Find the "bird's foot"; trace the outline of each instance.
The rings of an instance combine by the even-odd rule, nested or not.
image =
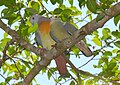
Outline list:
[[[57,44],[53,44],[55,45],[51,45],[51,47],[56,47]]]
[[[45,48],[41,48],[41,52],[46,52],[47,50]]]

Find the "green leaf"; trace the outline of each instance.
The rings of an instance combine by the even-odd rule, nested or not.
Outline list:
[[[9,55],[11,55],[16,52],[15,47],[13,46],[9,46],[8,51]]]
[[[8,20],[8,24],[11,25],[15,22],[19,20],[20,19],[20,15],[15,13],[14,13],[12,9],[4,8],[6,9],[2,10],[1,14],[5,15],[1,17]]]
[[[113,49],[112,51],[113,53],[117,53],[118,51],[118,49]]]
[[[0,6],[4,5],[4,0],[0,0]]]
[[[35,26],[29,28],[28,31],[29,34],[36,31],[38,28],[38,24],[33,25]]]
[[[111,71],[116,65],[116,62],[112,62],[114,61],[110,62],[108,66]]]
[[[63,0],[56,0],[58,4],[59,3],[60,5],[63,4]]]
[[[75,53],[73,54],[78,55],[80,51],[77,47],[74,46],[73,48],[72,46],[71,50]]]
[[[72,11],[71,14],[73,16],[78,16],[82,14],[82,12],[80,11]]]
[[[9,68],[8,75],[13,73],[14,72],[18,72],[18,70],[16,68],[15,64],[11,64],[10,66],[9,64]],[[20,68],[20,67],[19,66],[19,68]]]
[[[3,74],[5,74],[6,73],[8,69],[7,66],[3,65],[5,66],[2,66]]]
[[[55,14],[59,14],[63,11],[61,10],[63,9],[57,8],[52,12]]]
[[[57,68],[50,68],[49,71],[50,69],[51,73],[55,73],[53,72],[57,71]]]
[[[93,81],[89,79],[89,81],[88,79],[85,83],[85,85],[93,85]]]
[[[45,73],[46,73],[46,69],[44,67],[42,70],[42,74]]]
[[[73,0],[68,0],[72,7],[73,3]]]
[[[2,46],[3,48],[6,44],[8,42],[12,39],[8,38],[3,38],[1,41]]]
[[[25,25],[27,24],[20,24],[19,29],[17,32],[20,33],[18,34],[25,38],[27,35],[28,37],[28,28],[29,30],[28,26]],[[26,22],[27,22],[27,21],[26,20]],[[30,22],[30,24],[31,24],[31,23]]]
[[[118,30],[114,31],[112,31],[112,35],[116,37],[118,34]]]
[[[99,64],[99,66],[95,65],[92,66],[95,68],[101,68]]]
[[[7,85],[7,83],[5,82],[0,82],[0,85]]]
[[[94,37],[92,40],[96,45],[101,46],[102,46],[102,44],[99,38],[98,37]]]
[[[31,15],[39,13],[38,12],[38,11],[32,8],[26,8],[25,11],[27,15]]]
[[[8,21],[9,19],[8,24],[11,25],[17,21],[21,19],[21,18],[18,14],[17,16],[12,18],[8,19]]]
[[[47,0],[43,0],[47,3],[49,1]]]
[[[77,16],[82,14],[83,13],[74,6],[72,6],[71,5],[70,10],[72,10],[71,15],[73,16]]]
[[[85,6],[85,0],[78,0],[79,4],[80,9],[82,6]]]
[[[120,47],[120,41],[116,41],[115,43],[114,41],[114,45],[118,47],[119,49]]]
[[[6,15],[7,14],[9,13],[9,9],[8,8],[4,8],[1,13],[2,14]]]
[[[64,9],[62,12],[62,14],[70,15],[72,12],[72,10],[67,8],[68,9]]]
[[[21,62],[17,61],[16,64],[18,66],[19,66],[20,71],[26,73],[26,66],[22,65]],[[16,68],[16,70],[17,70],[17,69]]]
[[[103,54],[103,55],[108,56],[112,56],[112,52],[108,51],[105,51]]]
[[[12,76],[10,76],[6,78],[5,81],[8,82],[14,77]]]
[[[96,0],[87,0],[86,4],[88,9],[92,12],[95,13],[96,13],[97,7],[97,5]]]
[[[96,36],[96,37],[100,36],[98,34],[98,31],[96,29],[92,34]]]
[[[7,7],[14,8],[12,7],[16,4],[16,0],[0,0],[0,5],[5,5]]]
[[[15,8],[16,6],[16,11],[21,9],[25,7],[26,6],[22,3],[24,2],[22,2],[16,3],[16,4]]]
[[[120,54],[116,54],[118,55],[114,58],[117,60],[120,60]]]
[[[97,22],[101,20],[106,16],[102,13],[103,14],[98,14],[97,19],[96,17]]]
[[[31,69],[31,68],[28,62],[22,61],[25,65],[26,66],[30,69]]]
[[[51,75],[52,77],[52,72],[51,74],[49,70],[47,73],[47,74],[49,81],[50,79]]]
[[[32,8],[38,11],[39,11],[40,7],[39,3],[37,2],[33,2],[32,0],[31,4]]]
[[[71,16],[68,16],[68,14],[64,14],[61,16],[61,20],[65,22],[69,22],[71,20]]]
[[[91,20],[92,20],[92,16],[91,14],[87,17]]]
[[[99,66],[103,63],[104,63],[103,59],[101,59],[103,58],[99,59],[98,66]]]
[[[73,73],[73,74],[77,76],[77,73],[72,69],[69,70]]]
[[[108,63],[108,56],[104,56],[101,58],[107,65]]]
[[[57,0],[50,0],[50,1],[54,6],[56,4]]]
[[[58,68],[50,68],[48,71],[47,76],[48,74],[48,78],[50,81],[50,78],[52,75],[57,69]]]
[[[114,37],[119,38],[120,38],[120,33],[117,29],[116,31],[113,31],[112,34]]]
[[[30,51],[26,50],[24,50],[24,52],[26,56],[26,57],[30,56]]]
[[[42,15],[46,13],[46,10],[42,10],[40,13],[40,15]]]
[[[106,56],[104,56],[100,58],[98,64],[98,66],[101,66],[101,64],[106,63],[107,65],[108,61],[108,57]]]
[[[117,27],[117,25],[120,19],[120,14],[118,14],[118,15],[114,17],[114,22]]]
[[[4,34],[4,38],[7,38],[8,34],[8,33],[5,32]]]
[[[75,85],[75,83],[76,82],[72,81],[71,80],[70,85]]]
[[[110,33],[110,29],[108,28],[104,28],[102,31],[103,37],[102,38],[103,40],[110,39],[111,38]]]

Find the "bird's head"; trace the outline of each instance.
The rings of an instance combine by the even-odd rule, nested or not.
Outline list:
[[[53,16],[52,15],[51,20],[52,23],[59,22],[60,22],[59,16]]]
[[[41,16],[37,14],[36,14],[32,15],[32,17],[30,19],[30,23],[31,21],[32,25],[36,25],[34,24],[38,23],[39,19]]]
[[[30,18],[30,21],[32,24],[33,25],[37,24],[35,23],[40,24],[42,22],[50,22],[51,20],[50,19],[43,16],[37,15],[39,14],[35,14],[31,16],[33,17]]]

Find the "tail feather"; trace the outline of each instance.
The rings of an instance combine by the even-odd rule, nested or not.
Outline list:
[[[76,44],[75,46],[79,48],[83,54],[87,57],[92,56],[92,51],[88,48],[90,47],[87,47],[85,43],[83,43],[85,42],[81,40],[81,41]]]
[[[61,76],[63,76],[63,77],[68,75],[68,73],[66,63],[65,56],[66,58],[65,54],[60,55],[59,57],[55,58],[55,61],[57,65],[58,70]]]

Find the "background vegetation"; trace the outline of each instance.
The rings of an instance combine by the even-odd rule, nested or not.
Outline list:
[[[42,67],[40,74],[36,73],[36,75],[45,74],[47,74],[48,78],[47,77],[45,82],[46,82],[51,79],[57,84],[55,85],[62,85],[62,84],[66,85],[66,83],[72,85],[98,85],[100,84],[105,85],[109,85],[111,82],[113,85],[117,85],[120,84],[120,66],[119,68],[120,62],[120,25],[119,21],[120,17],[120,13],[119,8],[110,9],[117,12],[119,11],[119,14],[111,15],[113,14],[105,11],[111,8],[116,4],[120,4],[118,0],[0,0],[0,7],[1,9],[0,14],[1,18],[0,18],[10,29],[15,30],[11,33],[8,28],[8,31],[7,31],[2,28],[7,28],[6,26],[0,24],[1,29],[5,31],[3,37],[0,41],[0,73],[0,77],[3,78],[3,81],[0,81],[0,85],[7,85],[5,84],[12,85],[10,84],[17,85],[21,85],[23,81],[26,77],[28,74],[40,59],[41,58],[37,55],[41,55],[39,53],[35,52],[31,48],[37,47],[36,41],[34,38],[34,32],[36,31],[35,27],[33,28],[29,20],[32,15],[37,13],[38,14],[46,17],[50,17],[54,15],[56,15],[60,17],[63,22],[69,22],[75,26],[79,29],[82,27],[80,23],[87,24],[88,22],[92,22],[95,17],[97,22],[104,19],[106,17],[104,16],[109,16],[112,15],[111,20],[111,22],[113,22],[116,27],[112,28],[111,29],[112,24],[111,25],[102,27],[100,30],[94,30],[94,32],[90,33],[84,41],[86,41],[86,43],[90,48],[93,52],[93,56],[91,56],[91,58],[88,62],[84,62],[82,65],[77,67],[75,63],[74,66],[71,61],[73,59],[78,59],[80,64],[81,60],[80,62],[81,57],[85,57],[80,51],[80,50],[75,47],[72,47],[70,52],[66,54],[69,60],[68,62],[67,60],[68,64],[69,62],[68,69],[71,75],[69,77],[65,78],[61,78],[57,71],[56,66],[51,65],[45,68]],[[100,72],[96,72],[97,74],[90,73],[91,68],[88,69],[90,70],[84,71],[82,68],[90,62],[94,60],[95,59],[97,60],[97,64],[93,65],[94,69],[100,69]],[[31,83],[31,84],[42,85],[42,82],[40,83],[39,84],[35,77]],[[51,10],[47,9],[46,5],[44,4],[51,4],[55,7]],[[31,47],[22,42],[25,40],[28,43],[32,45],[34,47]],[[17,35],[13,33],[15,32],[20,36],[15,36]],[[69,6],[65,3],[66,1],[69,5]],[[76,6],[77,3],[79,7]],[[2,23],[1,20],[0,23]],[[94,22],[93,25],[95,25]],[[88,40],[86,39],[89,38]],[[73,57],[75,58],[70,58]]]

